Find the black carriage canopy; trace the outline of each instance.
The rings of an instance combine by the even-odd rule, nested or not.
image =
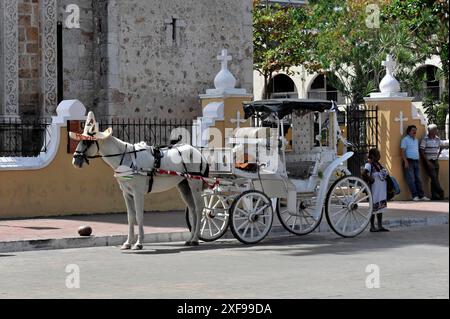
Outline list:
[[[262,100],[249,103],[244,103],[244,110],[246,119],[258,114],[263,118],[267,118],[271,114],[275,114],[280,119],[281,119],[297,110],[316,112],[323,112],[327,110],[332,110],[337,108],[337,104],[333,101],[306,99],[273,99],[269,100]]]

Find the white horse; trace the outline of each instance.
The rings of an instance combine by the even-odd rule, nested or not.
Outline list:
[[[114,171],[123,194],[127,208],[129,229],[127,241],[122,245],[121,250],[142,250],[144,241],[144,195],[150,191],[154,193],[163,192],[177,187],[190,212],[193,223],[190,239],[186,242],[187,246],[198,246],[200,227],[200,220],[204,204],[202,198],[204,183],[199,179],[188,179],[178,176],[161,175],[153,171],[157,165],[161,170],[195,174],[206,178],[209,170],[207,162],[200,152],[192,146],[184,144],[176,145],[171,148],[162,149],[157,157],[154,149],[142,143],[133,145],[122,141],[112,136],[112,128],[100,133],[98,124],[95,120],[94,115],[91,111],[88,115],[84,131],[82,134],[70,132],[70,138],[79,141],[76,151],[73,156],[73,165],[77,168],[82,168],[84,163],[89,164],[89,158],[102,158]],[[136,221],[139,229],[137,241],[135,243],[134,225]]]

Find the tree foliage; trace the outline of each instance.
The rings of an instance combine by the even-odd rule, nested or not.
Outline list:
[[[309,45],[308,42],[309,34],[305,32],[306,13],[304,9],[296,8],[289,6],[284,7],[277,5],[264,6],[260,0],[255,0],[253,8],[254,46],[254,69],[258,71],[265,79],[265,88],[275,72],[283,71],[289,74],[292,67],[302,65],[307,57],[305,53]]]

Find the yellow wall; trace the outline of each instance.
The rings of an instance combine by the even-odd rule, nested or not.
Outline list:
[[[76,169],[72,166],[72,154],[67,154],[67,133],[66,128],[61,128],[61,141],[57,155],[53,162],[44,169],[32,171],[0,171],[0,218],[19,217],[53,216],[79,214],[126,212],[126,207],[120,189],[113,175],[113,170],[100,159],[91,161],[91,166],[85,166],[82,170]],[[146,196],[145,209],[149,211],[164,211],[185,209],[177,190],[158,194],[151,194]]]
[[[417,136],[420,140],[426,133],[426,128],[419,119],[413,119],[412,108],[412,104],[410,100],[406,99],[401,100],[382,100],[376,101],[368,100],[367,105],[378,105],[379,139],[378,143],[381,154],[381,162],[398,181],[401,188],[402,193],[395,198],[398,200],[411,200],[411,194],[408,187],[403,173],[401,152],[400,146],[401,140],[406,133],[400,134],[400,123],[394,120],[399,117],[401,111],[403,112],[403,116],[409,120],[403,123],[404,132],[409,125],[417,125]],[[445,192],[446,197],[448,197],[448,161],[442,161],[441,166],[440,179]],[[429,178],[426,176],[425,169],[421,166],[422,183],[426,196],[430,196]]]
[[[233,130],[237,128],[237,123],[230,122],[230,119],[236,119],[238,110],[240,113],[242,121],[246,118],[243,109],[243,103],[252,100],[247,96],[243,96],[241,97],[234,97],[212,98],[202,98],[202,107],[205,108],[209,103],[218,102],[224,102],[224,121],[216,121],[215,125],[214,127],[220,131],[222,135],[222,139],[209,143],[209,147],[223,147],[227,146],[226,139],[232,136],[226,136],[226,130],[229,129],[233,129]],[[240,123],[240,127],[247,127],[251,126],[250,118],[246,123]]]

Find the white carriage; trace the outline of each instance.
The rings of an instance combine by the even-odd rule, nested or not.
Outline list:
[[[351,151],[338,157],[338,144],[341,137],[337,118],[336,105],[329,101],[289,99],[259,101],[243,105],[247,118],[253,118],[254,127],[237,129],[225,148],[204,149],[203,153],[211,165],[211,177],[217,181],[217,185],[203,194],[205,205],[201,222],[201,239],[205,241],[213,241],[223,236],[229,225],[234,236],[244,244],[254,244],[264,239],[270,233],[276,210],[280,223],[289,231],[297,235],[306,235],[317,228],[325,215],[329,225],[334,232],[344,237],[355,237],[365,230],[369,223],[373,207],[370,188],[362,179],[351,175],[345,165],[346,161],[354,155]]]

